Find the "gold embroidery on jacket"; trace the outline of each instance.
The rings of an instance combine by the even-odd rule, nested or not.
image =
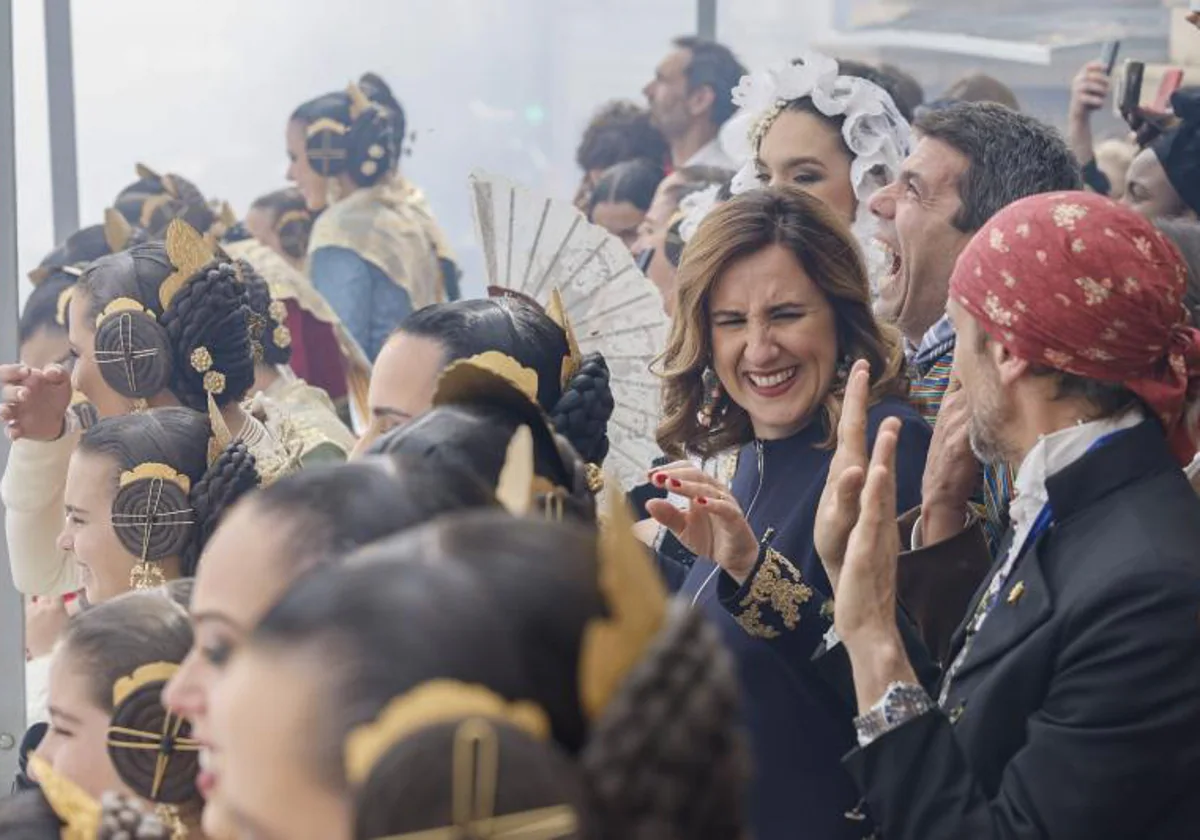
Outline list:
[[[813,590],[803,582],[801,573],[787,558],[773,549],[767,547],[764,559],[753,577],[748,594],[739,604],[741,610],[735,619],[749,635],[758,638],[777,638],[780,634],[776,628],[764,622],[764,613],[772,614],[789,630],[794,630],[799,624],[801,607],[813,598]]]

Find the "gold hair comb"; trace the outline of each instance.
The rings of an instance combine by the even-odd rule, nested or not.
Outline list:
[[[153,320],[158,320],[153,312],[148,309],[137,300],[127,297],[119,297],[109,302],[96,318],[96,325],[97,329],[109,316],[122,312],[132,312],[145,314]]]
[[[185,495],[190,493],[191,485],[189,478],[165,464],[156,462],[146,462],[138,465],[131,470],[122,472],[119,478],[119,487],[124,487],[137,481],[158,479],[176,486],[182,490]]]
[[[471,716],[495,719],[515,727],[540,740],[549,738],[550,724],[545,712],[537,705],[527,701],[509,702],[484,686],[449,680],[433,680],[421,684],[404,694],[392,699],[374,721],[356,727],[347,738],[345,748],[346,774],[351,784],[360,785],[368,779],[378,761],[395,745],[413,733],[436,725]]]
[[[104,210],[104,223],[103,230],[106,243],[112,253],[118,253],[126,248],[133,235],[133,229],[123,214],[111,207]]]
[[[568,354],[563,361],[561,375],[560,388],[565,389],[570,380],[582,365],[582,354],[572,325],[568,317],[563,299],[560,290],[556,287],[552,289],[550,301],[546,311],[547,316],[563,329],[567,339],[568,347]]]
[[[608,493],[607,514],[599,534],[598,567],[599,586],[609,613],[608,617],[591,619],[585,628],[581,651],[580,680],[581,703],[589,719],[595,720],[602,714],[629,672],[637,663],[662,626],[666,614],[667,597],[660,578],[651,564],[644,547],[634,536],[632,519],[623,493]]]
[[[159,298],[163,311],[167,309],[175,296],[186,282],[216,257],[216,252],[212,244],[206,241],[203,236],[190,225],[181,219],[174,219],[169,224],[165,237],[168,256],[175,270],[161,285],[159,291]]]
[[[352,120],[357,119],[361,114],[376,107],[366,95],[358,84],[352,82],[348,87],[346,91],[350,99],[350,115]]]
[[[59,293],[56,303],[56,322],[59,326],[66,327],[67,321],[68,308],[77,287],[72,285],[65,288]]]

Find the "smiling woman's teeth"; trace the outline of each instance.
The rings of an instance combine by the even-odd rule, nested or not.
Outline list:
[[[794,377],[796,374],[796,368],[795,367],[782,371],[767,375],[746,374],[754,386],[761,388],[768,388],[780,385]]]

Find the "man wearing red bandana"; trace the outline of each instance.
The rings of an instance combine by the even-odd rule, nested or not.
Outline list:
[[[1196,452],[1184,417],[1200,383],[1200,333],[1188,325],[1182,303],[1187,276],[1178,252],[1147,220],[1105,198],[1087,193],[1058,193],[1023,199],[999,213],[972,240],[955,265],[948,309],[959,335],[954,366],[972,412],[971,443],[981,458],[1006,460],[1017,472],[1009,532],[953,643],[937,696],[922,691],[896,632],[895,429],[881,429],[870,461],[850,434],[839,442],[838,462],[857,466],[830,477],[845,492],[863,487],[855,513],[842,517],[848,541],[844,556],[823,558],[835,583],[835,627],[851,662],[859,711],[859,747],[844,762],[862,790],[866,808],[889,840],[1021,838],[1175,838],[1196,835],[1200,812],[1200,503],[1180,469]]]

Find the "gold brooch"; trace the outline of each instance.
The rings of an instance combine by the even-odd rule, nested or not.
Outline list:
[[[279,300],[273,300],[268,307],[268,314],[271,319],[278,323],[283,323],[286,319],[288,314],[286,304]]]
[[[378,144],[372,144],[368,150],[368,155],[373,159],[378,160],[383,158],[385,154],[383,147]]]
[[[281,349],[290,347],[292,340],[290,331],[287,326],[281,325],[275,328],[272,333],[273,343]]]
[[[213,365],[213,358],[208,348],[203,345],[194,349],[190,356],[190,362],[193,369],[198,373],[205,373],[211,369]]]
[[[359,167],[363,175],[369,177],[373,176],[378,171],[378,164],[372,160],[367,160]]]
[[[203,385],[206,392],[215,395],[221,394],[225,391],[226,381],[224,374],[211,370],[204,374]]]
[[[1014,586],[1007,597],[1007,603],[1010,605],[1015,605],[1023,596],[1025,589],[1023,581],[1018,581]]]

